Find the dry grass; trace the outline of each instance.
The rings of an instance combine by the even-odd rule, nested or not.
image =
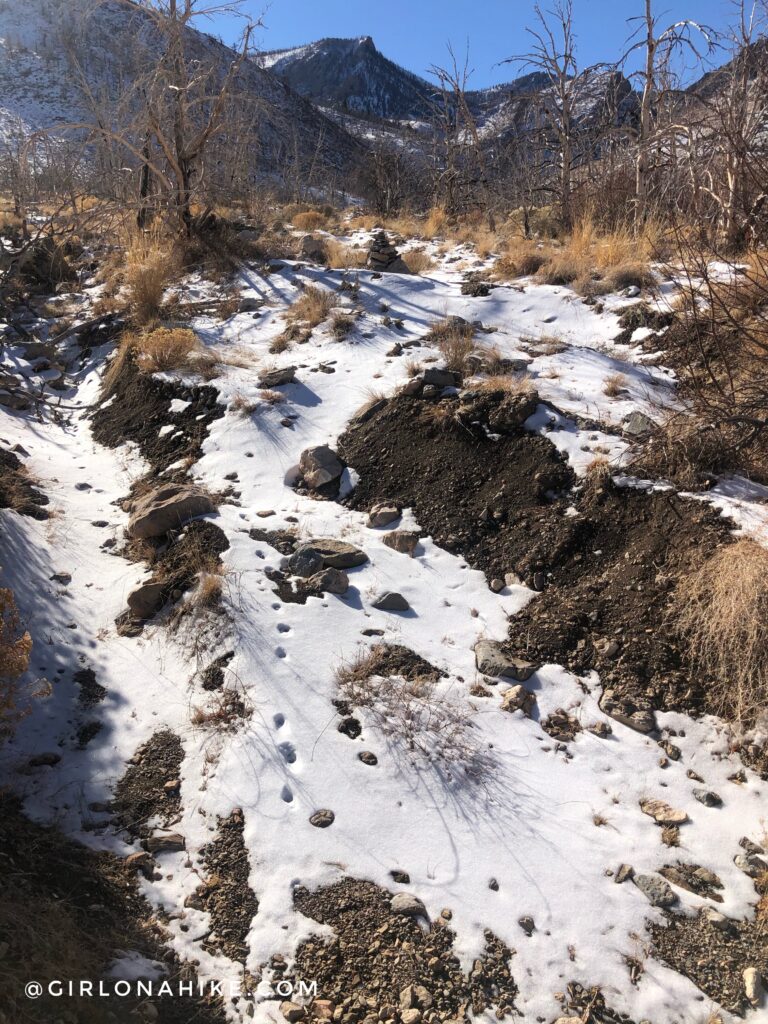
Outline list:
[[[316,210],[308,210],[295,214],[292,218],[292,224],[296,229],[306,231],[313,231],[323,227],[328,223],[328,217],[322,211]]]
[[[474,329],[470,324],[454,321],[449,318],[445,318],[432,325],[424,339],[426,343],[437,347],[443,356],[447,369],[462,373],[465,371],[468,357],[474,352]]]
[[[435,269],[436,264],[430,255],[423,249],[415,249],[403,254],[403,259],[411,273],[418,275],[427,273]]]
[[[131,336],[131,344],[137,363],[142,370],[149,373],[189,368],[192,364],[193,357],[202,353],[201,345],[194,331],[186,328],[168,328],[160,327]]]
[[[603,392],[606,396],[614,398],[619,396],[625,391],[626,387],[627,381],[624,375],[620,373],[615,373],[608,376],[605,380],[603,386]]]
[[[333,315],[331,323],[331,332],[336,340],[342,340],[348,336],[354,328],[355,322],[355,317],[348,313],[342,312],[338,312]]]
[[[593,458],[586,468],[583,484],[583,489],[586,494],[594,496],[604,491],[609,488],[612,482],[612,473],[609,460],[604,456],[598,456]]]
[[[335,297],[331,292],[313,285],[307,285],[302,294],[293,304],[284,316],[290,321],[302,321],[314,328],[327,318],[335,303]]]
[[[652,287],[655,283],[655,278],[648,265],[637,261],[629,261],[620,264],[611,270],[607,277],[613,291],[619,291],[634,286],[642,289]]]
[[[240,724],[251,716],[252,710],[242,694],[232,689],[226,689],[214,696],[206,707],[195,707],[190,717],[191,724],[196,727],[212,727],[222,731],[229,731],[238,728]]]
[[[547,263],[549,256],[544,252],[530,248],[526,247],[517,247],[501,255],[494,263],[493,270],[495,275],[503,280],[507,280],[530,276],[536,273]]]
[[[11,212],[4,211],[0,211],[0,232],[8,232],[15,233],[21,230],[22,226],[22,219]]]
[[[686,643],[692,663],[712,681],[709,691],[714,699],[714,709],[746,725],[768,704],[768,550],[754,540],[743,539],[719,549],[696,570],[679,581],[673,599],[672,614],[676,629]]]
[[[548,356],[560,354],[566,351],[569,346],[562,338],[557,335],[543,335],[538,338],[532,338],[520,339],[527,343],[530,354],[537,356]]]
[[[6,738],[23,715],[18,703],[17,679],[28,669],[32,646],[32,640],[28,631],[22,625],[13,592],[7,588],[0,588],[0,742]]]
[[[511,374],[493,374],[472,380],[471,391],[498,393],[502,392],[507,395],[526,395],[535,392],[535,385],[531,378],[526,374],[519,376]]]
[[[431,239],[437,236],[445,234],[448,227],[448,216],[444,208],[434,206],[428,213],[423,225],[422,231],[425,238]]]
[[[544,283],[550,285],[568,285],[580,278],[586,277],[589,273],[590,263],[588,257],[581,255],[575,255],[569,251],[564,251],[553,255],[550,260],[541,266],[537,273],[538,278]]]
[[[412,379],[418,376],[422,372],[423,368],[422,362],[414,358],[409,358],[405,364],[405,371],[408,378]]]
[[[352,418],[357,419],[363,417],[368,413],[379,403],[386,400],[387,396],[382,392],[371,388],[366,390],[365,395],[365,401],[355,411]]]
[[[181,272],[181,261],[174,246],[159,235],[135,235],[126,248],[118,273],[127,293],[130,316],[139,325],[151,323],[159,317],[167,288],[177,279]]]
[[[272,389],[262,389],[259,393],[260,400],[269,405],[277,405],[286,401],[286,396],[280,392]]]
[[[365,249],[346,245],[334,239],[328,238],[325,243],[328,256],[327,265],[334,269],[351,269],[365,267],[367,260],[367,253]]]
[[[241,417],[246,418],[252,415],[257,408],[257,404],[247,399],[245,396],[238,392],[233,397],[229,404],[230,410]]]

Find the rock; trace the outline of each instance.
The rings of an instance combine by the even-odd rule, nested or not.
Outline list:
[[[520,927],[529,938],[536,929],[535,923],[533,918],[527,915],[518,919],[518,923]]]
[[[400,1017],[402,1024],[418,1024],[422,1017],[421,1011],[417,1008],[413,1008],[405,1009],[401,1011]]]
[[[127,528],[128,535],[136,539],[144,539],[162,536],[171,530],[179,528],[197,516],[208,514],[215,511],[215,505],[210,495],[198,488],[191,485],[169,483],[156,488],[145,495],[135,503]]]
[[[623,862],[617,870],[613,880],[617,884],[622,884],[634,876],[634,870],[632,866]]]
[[[764,990],[761,977],[757,969],[753,967],[748,967],[743,973],[744,992],[747,1000],[753,1008],[757,1008],[762,1001]]]
[[[657,824],[666,825],[679,825],[688,821],[688,816],[686,812],[675,809],[663,801],[656,799],[645,798],[640,800],[640,806],[643,813],[653,817]]]
[[[641,437],[651,433],[657,429],[657,424],[649,417],[643,413],[635,411],[626,418],[623,423],[623,432],[631,437]]]
[[[339,479],[344,471],[344,467],[336,453],[327,444],[306,449],[301,454],[299,467],[307,486],[312,489],[316,489]]]
[[[385,231],[381,230],[374,235],[372,239],[367,262],[368,268],[378,272],[399,273],[411,274],[411,272],[404,260],[400,257],[396,248],[390,241]]]
[[[667,881],[658,876],[641,874],[633,877],[633,881],[653,906],[664,908],[672,906],[677,903],[678,898]]]
[[[528,680],[538,667],[533,664],[510,656],[505,653],[501,644],[497,642],[486,640],[480,640],[475,646],[474,651],[478,671],[485,675],[509,677],[521,682]]]
[[[71,582],[72,578],[71,574],[67,572],[56,572],[50,576],[50,580],[58,583],[66,587]]]
[[[646,734],[655,730],[656,726],[655,716],[652,708],[639,706],[626,699],[615,694],[614,690],[606,689],[600,699],[599,704],[602,711],[610,717],[635,731]]]
[[[134,617],[144,620],[151,619],[160,609],[164,603],[164,597],[165,583],[150,581],[141,585],[129,594],[127,600],[128,608]]]
[[[461,382],[460,374],[447,369],[441,369],[434,367],[429,367],[424,370],[422,378],[422,382],[425,386],[430,385],[438,388],[457,387]]]
[[[306,1012],[305,1008],[298,1004],[290,1001],[284,1001],[280,1003],[280,1011],[284,1018],[292,1024],[302,1020],[306,1017]]]
[[[390,902],[390,908],[394,914],[411,917],[417,917],[419,916],[428,917],[425,906],[421,900],[413,895],[408,893],[397,893],[392,898]]]
[[[713,927],[719,931],[728,932],[733,928],[733,922],[727,917],[713,908],[708,906],[703,908],[702,913],[703,918]]]
[[[30,758],[28,765],[33,768],[40,767],[51,767],[57,764],[61,761],[61,755],[55,752],[44,752]]]
[[[273,388],[295,382],[296,367],[291,365],[285,367],[269,370],[262,373],[258,382],[260,387],[265,388]]]
[[[288,560],[288,569],[294,576],[298,576],[304,578],[308,578],[320,572],[324,566],[324,562],[322,556],[312,548],[307,546],[303,546],[296,551]]]
[[[168,833],[148,837],[142,844],[147,851],[151,853],[177,852],[185,849],[185,839],[180,833]]]
[[[320,263],[326,263],[328,259],[328,252],[327,247],[323,239],[317,236],[307,234],[301,238],[298,247],[298,258]]]
[[[508,712],[514,712],[522,709],[525,715],[529,715],[536,703],[536,699],[535,694],[518,684],[505,691],[502,696],[501,709]]]
[[[238,313],[247,313],[258,312],[264,305],[264,300],[253,296],[245,296],[240,299],[238,306]]]
[[[375,754],[369,751],[362,751],[357,755],[360,761],[369,766],[374,766],[378,764],[378,760]]]
[[[296,550],[298,552],[309,548],[322,558],[324,567],[331,567],[337,569],[347,569],[359,566],[367,562],[369,558],[363,550],[349,543],[332,538],[315,538],[301,544]]]
[[[601,738],[605,738],[613,734],[611,727],[607,722],[602,721],[598,721],[586,726],[586,730],[596,736]]]
[[[490,589],[495,593],[500,593],[505,587],[505,582],[500,579],[493,579],[490,584]]]
[[[373,505],[369,513],[367,523],[368,527],[373,528],[385,527],[400,518],[401,514],[401,509],[395,503],[389,503],[383,502]]]
[[[489,295],[491,290],[491,284],[473,275],[469,275],[467,279],[461,283],[461,294],[466,296],[475,297],[485,297]]]
[[[420,535],[417,531],[403,531],[402,530],[389,532],[383,539],[383,543],[390,548],[398,552],[414,557],[415,551],[419,543]]]
[[[382,594],[372,602],[372,606],[378,610],[391,611],[400,611],[404,612],[410,610],[410,606],[406,599],[399,593],[387,591]]]
[[[400,993],[399,999],[401,1011],[407,1012],[411,1012],[415,1009],[425,1011],[430,1009],[433,1004],[433,996],[425,986],[421,985],[407,985]]]
[[[695,799],[704,805],[712,808],[721,807],[723,802],[721,797],[717,793],[701,788],[694,788],[693,793]]]
[[[335,820],[335,816],[334,812],[328,809],[320,809],[311,815],[309,819],[310,823],[315,827],[320,828],[328,828]]]
[[[734,856],[734,863],[739,869],[752,878],[759,878],[763,873],[768,871],[768,862],[764,861],[761,857],[751,854],[739,855]]]
[[[149,853],[145,851],[141,851],[130,854],[126,857],[124,863],[129,870],[136,871],[140,871],[146,878],[151,878],[153,871],[155,862]]]
[[[334,1011],[336,1007],[334,1001],[327,999],[315,999],[312,1003],[312,1008],[313,1014],[317,1019],[324,1020],[332,1020]]]
[[[764,848],[745,836],[740,838],[739,845],[750,854],[759,855],[765,853]]]
[[[329,593],[339,595],[345,594],[349,588],[349,579],[345,571],[330,567],[324,569],[320,572],[313,575],[306,582],[306,586],[311,589],[324,593]]]
[[[17,392],[11,392],[4,390],[0,390],[0,406],[18,411],[23,411],[28,410],[31,406],[30,400],[24,395]]]

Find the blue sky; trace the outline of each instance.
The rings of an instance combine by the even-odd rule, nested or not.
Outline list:
[[[264,12],[264,29],[258,32],[258,41],[263,49],[276,49],[305,43],[326,36],[352,37],[370,34],[381,52],[403,66],[426,77],[429,66],[446,62],[446,44],[450,41],[462,55],[469,43],[470,66],[475,70],[470,82],[475,89],[515,78],[515,70],[508,65],[495,66],[506,57],[526,50],[525,28],[533,22],[534,0],[389,0],[380,3],[369,0],[245,0],[244,9],[253,18]],[[641,0],[574,0],[579,65],[583,67],[604,60],[614,60],[623,50],[631,28],[627,21],[642,8]],[[666,23],[689,17],[723,31],[733,10],[729,0],[657,0],[655,7]],[[203,28],[232,42],[237,33],[236,22],[221,15]],[[542,0],[543,9],[551,5]]]

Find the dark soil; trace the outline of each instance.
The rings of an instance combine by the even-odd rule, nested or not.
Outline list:
[[[167,547],[163,547],[151,563],[152,579],[162,581],[165,585],[167,592],[167,599],[186,590],[195,583],[201,568],[209,568],[220,564],[220,555],[229,548],[229,543],[223,531],[214,523],[203,520],[191,522]]]
[[[0,448],[0,508],[10,508],[21,514],[39,520],[46,520],[49,515],[44,507],[48,504],[48,497],[36,488],[29,478],[20,460],[13,452]]]
[[[503,576],[522,563],[529,548],[545,529],[559,533],[566,506],[549,496],[570,486],[574,476],[549,440],[520,430],[492,440],[481,430],[476,432],[454,421],[452,399],[434,403],[417,398],[397,397],[361,426],[348,430],[339,441],[339,454],[361,477],[348,501],[352,508],[368,509],[378,501],[388,500],[413,509],[420,524],[440,546],[464,556],[469,564],[484,571],[489,581]]]
[[[87,708],[92,707],[104,700],[107,694],[107,689],[97,682],[96,676],[94,671],[91,667],[81,669],[74,673],[73,678],[74,682],[78,684],[79,688],[79,703],[81,707]]]
[[[312,892],[300,886],[294,892],[295,909],[318,922],[329,925],[335,931],[334,939],[309,939],[299,946],[293,970],[296,980],[317,980],[318,998],[330,1000],[341,1009],[341,1023],[397,1018],[403,990],[411,985],[424,987],[426,994],[416,993],[424,1021],[469,1020],[471,1015],[494,1007],[498,1020],[513,1012],[517,989],[508,964],[514,953],[488,930],[484,957],[476,961],[469,976],[464,975],[453,949],[454,934],[448,926],[450,910],[424,930],[415,919],[393,913],[390,908],[391,893],[369,882],[347,878],[333,885]],[[318,1019],[310,1008],[307,1019]],[[278,978],[281,970],[273,963]]]
[[[234,656],[234,651],[230,651],[217,658],[206,667],[201,674],[201,684],[203,689],[207,691],[214,691],[219,690],[223,687],[225,679],[225,671],[229,663]]]
[[[768,977],[768,942],[766,936],[768,921],[764,915],[748,921],[734,920],[730,931],[723,932],[712,926],[702,917],[693,918],[669,915],[666,926],[653,923],[647,924],[653,943],[653,955],[673,969],[687,977],[704,993],[727,1010],[742,1015],[750,1008],[743,993],[743,971],[748,967],[755,967],[763,978]]]
[[[434,666],[415,652],[399,644],[386,644],[382,643],[372,647],[370,653],[371,657],[367,664],[371,675],[390,676],[400,676],[410,681],[419,679],[431,682],[436,682],[446,674]]]
[[[68,839],[54,829],[43,828],[25,819],[15,801],[5,797],[0,803],[0,932],[7,947],[0,961],[0,1018],[14,1024],[48,1024],[55,1020],[76,1020],[81,1024],[102,1024],[107,1018],[115,1024],[136,1022],[136,999],[119,997],[107,999],[58,997],[26,998],[23,985],[31,979],[44,983],[57,979],[100,980],[112,960],[128,949],[165,964],[170,981],[195,982],[194,967],[179,962],[165,945],[165,936],[150,907],[137,890],[135,873],[128,871],[121,860],[106,852],[97,853]],[[223,1011],[189,996],[152,998],[162,1024],[225,1024]]]
[[[143,457],[151,464],[155,476],[177,461],[188,459],[198,459],[211,422],[224,415],[225,407],[217,403],[218,391],[210,386],[184,386],[178,383],[160,380],[140,372],[131,358],[127,358],[113,390],[104,399],[114,396],[114,401],[93,413],[92,428],[95,441],[113,449],[130,440],[137,445]],[[187,400],[191,404],[181,412],[171,413],[170,404],[173,399]],[[165,476],[164,480],[173,480],[185,476],[185,471],[180,469]],[[159,428],[173,424],[178,430],[158,436]]]
[[[249,886],[249,861],[243,838],[244,822],[242,812],[237,808],[227,819],[219,819],[217,837],[201,849],[202,858],[209,879],[199,887],[193,898],[198,906],[210,914],[213,932],[202,944],[210,953],[222,953],[234,961],[244,962],[248,954],[247,935],[258,909],[258,901]]]
[[[512,573],[541,593],[511,622],[509,652],[532,662],[561,664],[578,674],[599,670],[603,686],[638,704],[697,713],[711,710],[706,677],[691,670],[666,613],[676,581],[729,539],[732,524],[702,503],[670,492],[646,492],[607,484],[563,494],[574,478],[548,439],[519,430],[494,440],[455,421],[446,400],[436,403],[399,396],[367,422],[346,432],[339,445],[342,457],[361,477],[348,503],[366,510],[378,501],[391,500],[413,508],[420,525],[442,546],[460,554],[491,581]]]
[[[180,797],[177,789],[169,795],[164,789],[165,783],[178,779],[184,754],[180,738],[168,729],[156,733],[135,753],[124,774],[115,787],[112,805],[116,824],[127,831],[133,836],[145,838],[150,832],[147,822],[156,815],[168,826],[180,811]]]

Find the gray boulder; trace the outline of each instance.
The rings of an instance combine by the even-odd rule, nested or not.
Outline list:
[[[537,670],[537,666],[521,659],[514,658],[506,654],[501,644],[487,640],[481,640],[474,647],[477,670],[486,675],[512,678],[520,682],[526,681]]]
[[[410,606],[406,599],[399,593],[386,591],[374,600],[373,607],[378,610],[391,611],[406,611],[410,610]]]
[[[390,903],[390,907],[393,912],[400,915],[411,917],[428,916],[424,903],[417,897],[408,893],[397,893],[392,899]]]
[[[311,576],[307,581],[307,586],[314,590],[339,595],[345,594],[349,588],[349,579],[346,573],[342,570],[329,567]]]
[[[632,881],[644,894],[652,905],[661,908],[667,908],[677,903],[678,898],[667,881],[658,876],[640,874],[633,877]]]
[[[296,367],[292,365],[263,372],[259,378],[259,386],[263,388],[272,388],[295,382]]]
[[[396,504],[383,502],[375,504],[371,509],[368,516],[367,525],[372,528],[385,527],[400,518],[401,511]]]
[[[127,600],[128,608],[133,616],[140,619],[151,619],[162,606],[164,602],[164,584],[159,582],[148,582],[141,585],[130,593]]]
[[[321,558],[323,566],[338,569],[345,569],[357,567],[367,562],[369,558],[363,550],[347,542],[332,538],[313,538],[297,547],[297,553],[306,550],[312,550]]]
[[[299,469],[308,488],[315,489],[338,480],[342,475],[344,468],[335,451],[326,445],[320,445],[305,450],[301,453]]]
[[[134,506],[127,528],[128,535],[136,539],[143,539],[162,536],[171,530],[179,528],[197,516],[208,514],[215,511],[215,506],[211,497],[204,491],[191,485],[169,483],[162,485],[140,498]]]

